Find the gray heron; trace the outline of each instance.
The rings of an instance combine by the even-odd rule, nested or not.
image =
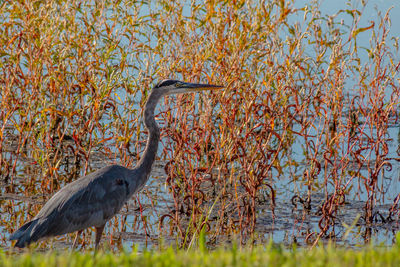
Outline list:
[[[144,108],[144,124],[148,131],[147,145],[141,158],[133,169],[128,168],[118,165],[107,166],[78,179],[62,188],[49,199],[35,217],[10,235],[9,240],[17,240],[15,247],[22,248],[27,246],[31,243],[41,239],[70,233],[77,232],[73,247],[75,247],[78,235],[86,228],[95,227],[96,232],[95,239],[95,249],[97,250],[105,224],[115,215],[119,212],[123,205],[137,192],[143,187],[149,178],[151,169],[156,156],[160,135],[160,131],[154,117],[155,108],[160,99],[166,95],[194,92],[205,90],[220,89],[224,86],[204,84],[188,83],[175,80],[163,80],[152,89]]]

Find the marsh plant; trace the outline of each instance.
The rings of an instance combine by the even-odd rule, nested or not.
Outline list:
[[[141,120],[141,111],[151,87],[159,80],[166,78],[226,85],[225,93],[167,98],[157,114],[162,130],[162,144],[158,160],[163,167],[167,200],[164,204],[153,190],[146,190],[137,196],[109,226],[115,232],[141,233],[155,242],[173,237],[180,246],[189,247],[203,230],[210,246],[234,236],[243,244],[256,239],[260,205],[267,205],[274,223],[276,202],[288,189],[281,186],[284,180],[292,192],[293,200],[307,211],[315,193],[322,193],[322,203],[316,208],[319,224],[308,232],[294,231],[290,234],[312,244],[323,238],[336,236],[337,215],[350,198],[363,201],[362,224],[371,225],[380,217],[375,208],[378,203],[388,203],[384,193],[395,180],[393,168],[399,159],[398,138],[390,134],[390,129],[399,123],[399,61],[398,38],[391,38],[390,11],[376,12],[374,19],[363,22],[365,3],[345,6],[336,14],[322,14],[316,1],[299,7],[296,1],[273,0],[269,1],[64,1],[4,1],[0,3],[0,180],[1,224],[6,233],[10,232],[35,215],[46,200],[64,185],[111,162],[133,167],[142,153],[147,135]],[[393,197],[385,220],[399,220],[399,197]],[[368,45],[362,47],[357,43],[361,35],[370,37]],[[111,245],[121,245],[121,235],[111,239]],[[90,238],[87,234],[81,241],[82,246]],[[8,234],[2,234],[3,245]]]

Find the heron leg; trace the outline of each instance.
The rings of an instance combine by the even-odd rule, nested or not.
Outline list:
[[[104,231],[105,224],[99,227],[95,227],[96,231],[95,245],[95,249],[97,252],[98,246],[102,235],[103,229]]]
[[[84,230],[80,230],[78,231],[77,232],[73,243],[72,250],[74,250],[76,248],[78,237],[82,232]]]

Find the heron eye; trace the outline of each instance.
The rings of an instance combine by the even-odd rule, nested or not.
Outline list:
[[[176,82],[178,83],[175,83],[175,87],[182,87],[183,85],[184,84],[180,82]]]

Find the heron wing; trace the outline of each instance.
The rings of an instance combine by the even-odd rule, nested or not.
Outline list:
[[[39,219],[34,231],[40,236],[50,236],[59,235],[84,229],[93,226],[99,226],[103,225],[120,210],[123,205],[128,199],[128,189],[126,183],[125,168],[117,165],[113,165],[99,170],[72,183],[66,186],[56,193],[45,205],[35,218]]]

